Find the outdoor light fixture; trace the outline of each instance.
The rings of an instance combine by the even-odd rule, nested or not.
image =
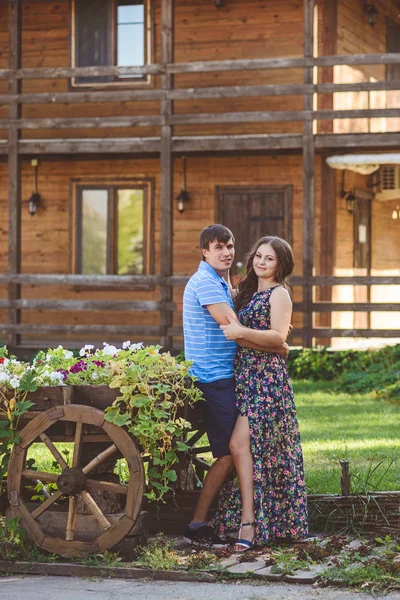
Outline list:
[[[393,210],[392,215],[392,219],[397,220],[399,220],[400,218],[400,206],[397,205],[395,209]]]
[[[375,5],[373,1],[370,5],[366,2],[364,2],[363,7],[364,12],[367,14],[368,21],[371,27],[374,27],[377,21],[378,16],[379,12],[375,6]]]
[[[31,216],[35,215],[37,211],[37,206],[40,201],[40,195],[37,190],[37,179],[38,159],[32,159],[31,164],[34,168],[34,190],[32,194],[28,200],[28,211]]]
[[[176,199],[177,201],[177,209],[180,214],[183,213],[189,200],[189,194],[186,188],[186,157],[182,157],[182,188]]]
[[[220,8],[222,4],[222,0],[213,0],[214,4],[216,8]]]
[[[357,198],[353,193],[352,191],[346,191],[345,188],[345,170],[343,170],[342,173],[341,198],[345,198],[346,209],[349,214],[353,214],[356,210]]]
[[[349,192],[345,198],[346,205],[346,209],[349,214],[353,214],[355,212],[356,208],[357,199],[355,195],[351,192]]]

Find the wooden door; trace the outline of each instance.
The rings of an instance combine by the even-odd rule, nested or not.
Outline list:
[[[216,186],[216,221],[231,229],[235,237],[236,256],[234,265],[232,269],[232,276],[240,273],[240,265],[245,263],[246,255],[252,246],[259,238],[269,235],[282,237],[292,244],[292,185],[284,186],[238,186],[232,187]]]

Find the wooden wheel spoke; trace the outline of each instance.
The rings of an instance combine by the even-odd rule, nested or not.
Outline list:
[[[72,468],[75,468],[79,466],[81,455],[82,448],[83,432],[83,425],[81,422],[77,422],[76,425],[75,435],[74,442],[74,447],[72,463]]]
[[[84,502],[103,528],[103,529],[107,530],[111,527],[111,523],[107,519],[91,495],[86,491],[82,491],[80,494]]]
[[[76,521],[77,511],[77,507],[76,496],[70,496],[69,499],[68,517],[67,521],[65,541],[72,541],[74,538],[74,532]]]
[[[52,495],[42,504],[31,513],[31,518],[35,519],[48,509],[51,505],[59,499],[63,494],[61,491],[57,491]]]
[[[28,469],[22,470],[22,477],[29,479],[37,480],[41,481],[50,482],[56,483],[60,474],[55,473],[51,473],[38,471]]]
[[[201,429],[200,429],[188,439],[184,442],[188,445],[192,447],[196,444],[196,442],[200,440],[203,435],[205,434],[205,430]]]
[[[41,433],[40,438],[50,451],[62,468],[63,470],[69,467],[68,466],[68,465],[53,443],[50,439],[45,433]]]
[[[98,455],[89,462],[82,470],[83,474],[87,474],[93,470],[94,468],[102,463],[118,450],[114,443]]]
[[[108,491],[121,494],[127,494],[128,487],[117,483],[105,481],[99,481],[92,479],[87,479],[86,484],[91,489],[99,489]]]

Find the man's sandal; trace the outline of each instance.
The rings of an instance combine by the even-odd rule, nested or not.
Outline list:
[[[241,523],[239,530],[239,535],[237,540],[234,545],[235,549],[236,547],[240,547],[234,550],[235,553],[242,553],[252,549],[254,546],[255,533],[251,542],[247,540],[241,538],[242,530],[242,528],[246,526],[250,526],[255,527],[257,523],[253,522],[249,522],[247,523]]]

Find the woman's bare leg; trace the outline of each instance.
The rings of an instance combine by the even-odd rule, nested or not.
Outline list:
[[[230,442],[229,446],[231,453],[239,479],[240,488],[242,500],[242,512],[241,523],[247,523],[254,522],[255,518],[254,505],[254,496],[253,461],[251,450],[249,425],[247,416],[239,416],[236,423]],[[241,534],[242,538],[252,542],[254,538],[255,532],[254,527],[244,527]]]

